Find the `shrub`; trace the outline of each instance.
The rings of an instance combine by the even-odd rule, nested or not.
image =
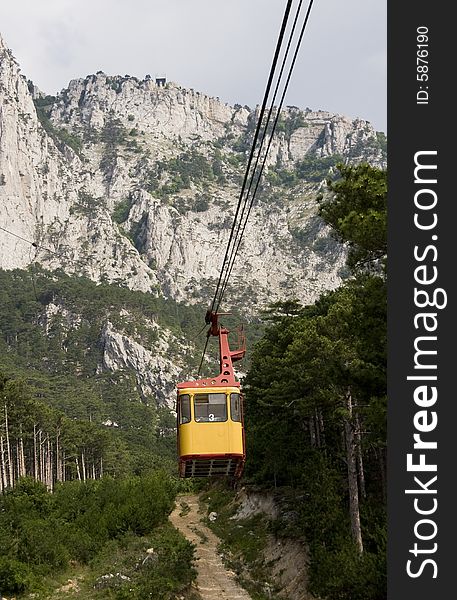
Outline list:
[[[33,583],[33,577],[30,568],[22,562],[6,557],[0,557],[0,590],[12,593],[19,593],[24,592],[31,588]]]

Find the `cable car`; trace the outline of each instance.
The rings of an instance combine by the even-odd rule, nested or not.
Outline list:
[[[210,327],[208,334],[219,337],[220,367],[220,374],[214,377],[179,383],[177,387],[177,416],[179,471],[180,477],[207,477],[221,475],[240,477],[245,463],[245,442],[243,412],[243,400],[239,383],[234,377],[233,362],[243,359],[246,350],[244,333],[240,329],[239,350],[230,351],[228,340],[229,330],[219,325],[218,318],[221,313],[217,313],[208,311],[206,320]]]

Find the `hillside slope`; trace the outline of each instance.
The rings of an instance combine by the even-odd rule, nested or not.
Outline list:
[[[0,40],[0,227],[37,244],[38,249],[3,231],[0,240],[0,268],[23,268],[35,261],[49,269],[62,268],[67,272],[189,302],[207,302],[220,268],[246,158],[256,121],[257,109],[230,105],[172,83],[161,86],[148,77],[143,80],[100,73],[72,81],[57,97],[46,96],[22,76],[10,50]],[[344,271],[344,250],[329,237],[328,230],[316,216],[316,195],[330,168],[338,161],[385,163],[384,139],[367,121],[353,120],[326,112],[290,107],[283,111],[269,158],[269,170],[246,232],[242,258],[235,267],[229,303],[255,304],[245,309],[255,313],[260,305],[286,297],[297,297],[311,303],[323,289],[336,288]]]

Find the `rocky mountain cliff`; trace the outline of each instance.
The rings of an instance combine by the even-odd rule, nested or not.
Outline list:
[[[73,81],[57,97],[46,95],[22,75],[12,53],[0,39],[0,268],[9,270],[38,264],[46,270],[63,269],[67,274],[83,275],[95,282],[110,283],[189,304],[198,303],[205,307],[212,297],[227,241],[259,110],[226,103],[170,82],[162,85],[148,76],[143,80],[128,76],[109,76],[101,72]],[[228,304],[242,306],[246,314],[255,314],[269,302],[294,297],[305,303],[313,302],[323,290],[337,287],[344,275],[345,252],[316,215],[316,197],[331,169],[339,162],[367,161],[382,167],[385,163],[385,137],[364,120],[352,120],[328,112],[288,107],[280,114],[277,136],[271,148],[266,176],[245,234],[243,245],[226,295]],[[107,317],[99,336],[105,351],[98,369],[135,371],[141,389],[171,403],[174,369],[164,354],[170,336],[163,330],[160,347],[152,351],[121,328],[115,329]],[[47,306],[43,318],[54,319]],[[54,311],[62,318],[63,305]],[[68,327],[78,329],[77,321]]]
[[[172,83],[161,86],[148,76],[142,81],[132,77],[107,76],[102,72],[72,81],[57,97],[46,96],[19,74],[19,68],[9,50],[0,41],[0,161],[1,193],[0,225],[40,246],[36,252],[26,243],[8,234],[0,236],[1,268],[24,267],[35,260],[47,268],[62,267],[66,272],[86,275],[95,281],[106,281],[191,302],[209,300],[211,286],[218,276],[240,185],[240,180],[256,120],[257,110],[227,104]],[[278,135],[272,147],[264,189],[246,233],[243,255],[235,267],[231,296],[236,303],[246,296],[260,304],[290,295],[313,301],[322,289],[338,286],[343,259],[342,250],[329,241],[325,228],[314,218],[316,189],[327,173],[332,157],[382,164],[385,159],[378,136],[369,123],[323,112],[288,107],[281,116]],[[322,170],[311,182],[304,177],[288,188],[273,178],[277,171],[292,171],[298,163],[312,158]]]

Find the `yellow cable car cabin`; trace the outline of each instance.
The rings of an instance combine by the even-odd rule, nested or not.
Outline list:
[[[239,383],[235,378],[232,362],[242,359],[246,351],[243,338],[240,350],[231,351],[228,342],[228,330],[218,326],[216,313],[210,313],[211,325],[208,335],[217,335],[219,339],[221,373],[217,377],[179,383],[177,403],[179,469],[180,477],[205,477],[218,475],[241,476],[245,460],[245,446],[243,416],[243,403]]]

